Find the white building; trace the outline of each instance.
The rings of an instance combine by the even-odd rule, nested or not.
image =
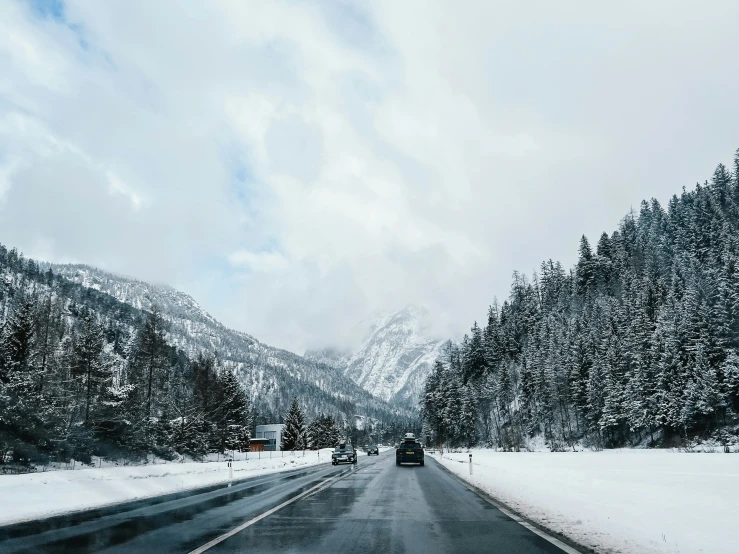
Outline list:
[[[285,425],[283,424],[271,424],[267,425],[256,425],[256,438],[265,438],[270,441],[264,447],[264,451],[279,451],[281,450],[280,446],[282,441],[282,436]]]

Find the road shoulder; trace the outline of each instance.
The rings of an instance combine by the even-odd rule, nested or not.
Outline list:
[[[473,492],[498,509],[504,514],[516,522],[557,546],[569,554],[597,554],[597,552],[583,545],[577,543],[568,537],[544,526],[536,522],[507,505],[503,502],[493,497],[488,493],[450,470],[437,460],[435,456],[427,456],[442,470],[469,490]]]

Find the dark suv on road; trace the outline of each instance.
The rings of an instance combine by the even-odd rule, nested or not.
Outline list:
[[[370,455],[379,455],[379,450],[377,445],[371,445],[367,447],[367,454]]]
[[[414,437],[406,437],[398,446],[396,449],[396,465],[399,466],[403,463],[417,463],[423,466],[424,464],[424,451],[422,446]]]
[[[349,444],[343,444],[343,443],[337,446],[332,454],[332,465],[336,465],[342,463],[350,463],[357,464],[357,451]]]

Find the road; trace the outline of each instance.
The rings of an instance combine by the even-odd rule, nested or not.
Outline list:
[[[0,529],[0,553],[65,553],[69,552],[144,553],[189,552],[331,553],[336,552],[389,553],[562,553],[561,549],[508,517],[444,470],[428,456],[425,466],[396,466],[392,450],[377,457],[362,456],[356,466],[321,466],[245,480],[230,487],[219,487],[65,517]]]

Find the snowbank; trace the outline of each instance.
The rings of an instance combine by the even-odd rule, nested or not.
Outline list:
[[[216,463],[173,463],[143,466],[109,467],[76,471],[56,471],[0,477],[0,525],[20,522],[156,496],[228,482],[229,476],[227,462]],[[238,480],[303,467],[329,463],[332,449],[317,451],[275,453],[272,458],[265,451],[258,460],[252,453],[248,461],[242,460],[233,462],[233,479]]]
[[[447,468],[529,518],[599,552],[614,553],[660,553],[737,552],[737,522],[739,518],[739,455],[680,453],[661,450],[620,450],[559,453],[508,453],[473,449],[473,476],[469,476],[469,454],[444,454],[441,463]]]

